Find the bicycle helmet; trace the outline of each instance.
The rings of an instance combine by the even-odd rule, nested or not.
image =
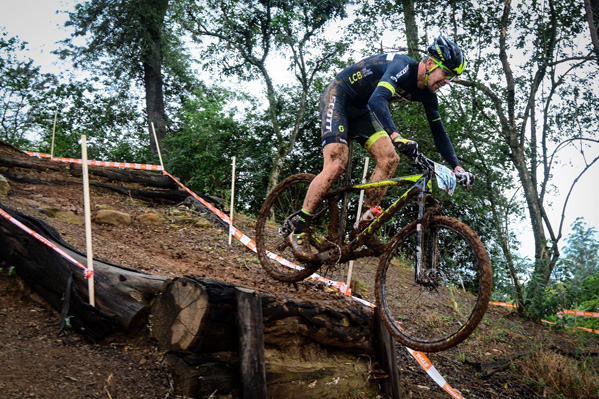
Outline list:
[[[456,76],[461,74],[465,67],[465,61],[462,50],[455,43],[441,35],[428,47],[428,54],[439,62],[443,68],[445,67],[455,73]]]

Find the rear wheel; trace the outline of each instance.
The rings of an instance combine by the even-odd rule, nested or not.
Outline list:
[[[307,190],[315,175],[303,173],[288,177],[276,186],[267,197],[258,216],[256,224],[256,244],[258,257],[263,268],[271,277],[284,282],[293,282],[300,281],[310,276],[320,267],[320,263],[314,262],[309,263],[295,260],[288,238],[293,231],[297,219],[297,215],[301,209]],[[323,201],[316,213],[312,223],[312,246],[318,246],[317,237],[326,235],[326,228],[328,221],[328,209],[327,202]]]
[[[400,231],[393,239],[392,245],[381,258],[377,273],[375,293],[379,315],[397,341],[415,350],[434,352],[448,349],[460,343],[472,333],[483,317],[488,305],[492,287],[492,273],[488,254],[479,238],[471,228],[457,220],[441,216],[431,216],[423,231],[421,247],[423,273],[415,278],[417,224],[413,222]]]

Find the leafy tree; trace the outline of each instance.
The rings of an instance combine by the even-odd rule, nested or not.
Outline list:
[[[268,183],[268,192],[277,184],[285,160],[292,150],[304,122],[307,101],[314,81],[319,73],[326,72],[331,64],[342,54],[344,47],[340,42],[331,42],[323,39],[323,30],[327,22],[345,14],[346,0],[308,1],[265,1],[239,0],[224,2],[217,0],[186,2],[179,12],[187,17],[185,26],[197,42],[205,41],[208,58],[206,67],[227,77],[236,76],[245,81],[259,79],[265,87],[270,136],[275,151],[271,165]],[[267,64],[275,55],[287,54],[289,69],[293,71],[299,88],[290,105],[284,104],[284,98],[277,89]],[[288,118],[281,112],[287,108],[292,112],[293,118]]]
[[[589,31],[595,54],[597,58],[597,62],[599,63],[599,0],[584,0],[584,3],[588,26],[589,26]]]
[[[52,85],[56,84],[55,76],[48,74],[42,74],[39,67],[34,65],[32,60],[19,57],[18,53],[26,49],[26,44],[15,38],[10,37],[2,30],[0,39],[0,138],[18,147],[27,146],[30,140],[28,136],[33,134],[37,128],[35,116],[39,105],[46,103],[44,94]]]
[[[570,187],[570,192],[582,174],[586,173],[599,159],[588,156],[589,147],[597,144],[596,130],[599,102],[594,91],[588,87],[588,69],[597,70],[591,65],[590,43],[583,13],[579,4],[552,0],[522,3],[483,1],[473,7],[471,2],[456,0],[440,7],[428,2],[416,2],[417,25],[432,28],[430,34],[441,32],[456,41],[465,51],[467,62],[466,74],[455,84],[464,86],[459,90],[450,90],[445,100],[449,130],[461,162],[478,176],[477,186],[482,187],[486,198],[477,209],[488,209],[487,217],[496,230],[493,238],[485,241],[491,252],[500,249],[514,285],[517,301],[523,305],[526,300],[532,313],[536,301],[544,301],[544,289],[559,256],[558,245],[562,229],[560,219],[550,220],[546,212],[554,168],[559,167],[559,155],[565,148],[577,148],[584,163]],[[523,288],[521,268],[512,251],[518,245],[508,227],[523,210],[527,210],[535,240],[535,261],[532,271],[526,278],[529,282]],[[382,31],[374,21],[385,23],[385,17],[404,11],[404,2],[376,0],[363,7],[373,11],[368,24],[361,25],[361,33],[367,32],[366,26]],[[429,40],[425,32],[418,43],[425,46]],[[562,214],[566,210],[569,197],[567,193]],[[514,178],[519,184],[512,190]]]
[[[57,84],[45,93],[45,103],[37,102],[34,122],[40,128],[36,139],[32,144],[41,152],[51,153],[52,134],[55,130],[54,155],[65,157],[81,157],[81,135],[86,135],[88,148],[88,158],[93,159],[126,162],[153,162],[149,148],[149,137],[143,133],[146,122],[139,114],[135,103],[124,97],[103,88],[96,88],[93,81],[84,80]],[[56,126],[54,127],[55,113],[56,115]]]
[[[498,55],[503,86],[489,81],[484,74],[494,70],[487,57],[480,61],[486,69],[479,72],[481,78],[463,82],[490,101],[491,108],[484,111],[491,122],[499,130],[503,148],[521,183],[535,240],[535,263],[533,273],[527,288],[527,296],[530,307],[529,312],[540,315],[535,309],[542,309],[543,292],[559,256],[557,244],[561,237],[561,224],[557,229],[545,212],[547,192],[556,162],[556,153],[561,149],[574,143],[597,142],[589,135],[597,121],[577,111],[584,102],[583,108],[597,109],[599,103],[591,92],[585,92],[584,96],[579,96],[585,78],[578,72],[590,58],[578,51],[574,39],[582,33],[583,19],[579,8],[571,3],[548,0],[546,10],[540,2],[512,8],[511,1],[506,1],[503,5],[502,14],[497,27]],[[518,66],[509,55],[519,50],[528,56],[528,61]],[[574,121],[579,130],[560,129],[560,123],[567,120],[570,127]],[[586,172],[597,160],[597,158],[586,164],[581,174]],[[535,72],[533,77],[526,79],[531,70]]]
[[[169,0],[94,0],[76,4],[75,11],[69,13],[69,19],[65,26],[76,28],[72,37],[64,41],[65,47],[60,53],[63,58],[70,57],[77,65],[84,64],[89,70],[104,76],[106,81],[120,93],[132,91],[131,83],[140,84],[144,90],[149,134],[152,151],[156,150],[153,134],[150,122],[154,124],[158,141],[162,140],[167,132],[165,105],[164,73],[168,72],[179,81],[191,81],[188,65],[183,56],[182,44],[174,32],[174,24],[167,19]],[[79,38],[85,38],[85,45],[79,45]]]
[[[580,287],[584,279],[599,272],[599,241],[596,237],[598,231],[593,227],[587,228],[583,219],[579,217],[571,225],[572,232],[566,239],[567,244],[559,261],[554,272],[554,280],[566,282],[575,287]]]
[[[192,190],[225,198],[229,191],[231,179],[231,154],[236,154],[236,137],[241,136],[241,125],[233,119],[233,110],[225,111],[224,106],[232,94],[215,88],[211,90],[200,90],[186,100],[177,118],[181,120],[181,128],[177,135],[166,137],[165,165],[168,170],[186,183]]]

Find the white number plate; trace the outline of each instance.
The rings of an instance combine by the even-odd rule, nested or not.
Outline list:
[[[443,165],[435,163],[435,174],[437,178],[438,187],[446,192],[447,194],[452,195],[455,189],[456,185],[456,179],[454,173],[450,169]]]

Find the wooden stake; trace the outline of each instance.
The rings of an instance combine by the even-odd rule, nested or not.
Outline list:
[[[361,216],[362,207],[364,195],[364,190],[361,190],[360,193],[359,201],[356,220],[358,221]],[[352,278],[353,266],[354,261],[352,259],[349,263],[348,272],[346,283],[348,287],[350,287],[351,279]],[[362,183],[365,183],[366,177],[368,171],[369,157],[366,157],[365,160],[364,173],[363,171]]]
[[[82,172],[83,178],[84,200],[84,213],[85,219],[87,267],[88,269],[93,271],[93,255],[92,244],[91,221],[90,200],[88,171],[87,152],[86,135],[81,135],[82,159]],[[88,280],[89,301],[92,306],[95,306],[94,275],[93,274]]]
[[[160,166],[161,165],[163,170],[165,170],[164,167],[160,149],[153,122],[151,122],[151,126],[155,141],[156,147],[158,154],[160,162]]]
[[[237,157],[233,156],[232,163],[232,179],[231,190],[230,213],[230,217],[231,225],[229,230],[229,234],[228,243],[230,247],[232,243],[232,229],[233,225],[234,207],[234,201],[235,183],[235,179],[236,177],[235,172],[236,162],[236,158]]]
[[[51,159],[53,158],[54,152],[55,133],[57,121],[57,109],[55,112],[55,115],[53,127],[52,141],[51,148]]]

